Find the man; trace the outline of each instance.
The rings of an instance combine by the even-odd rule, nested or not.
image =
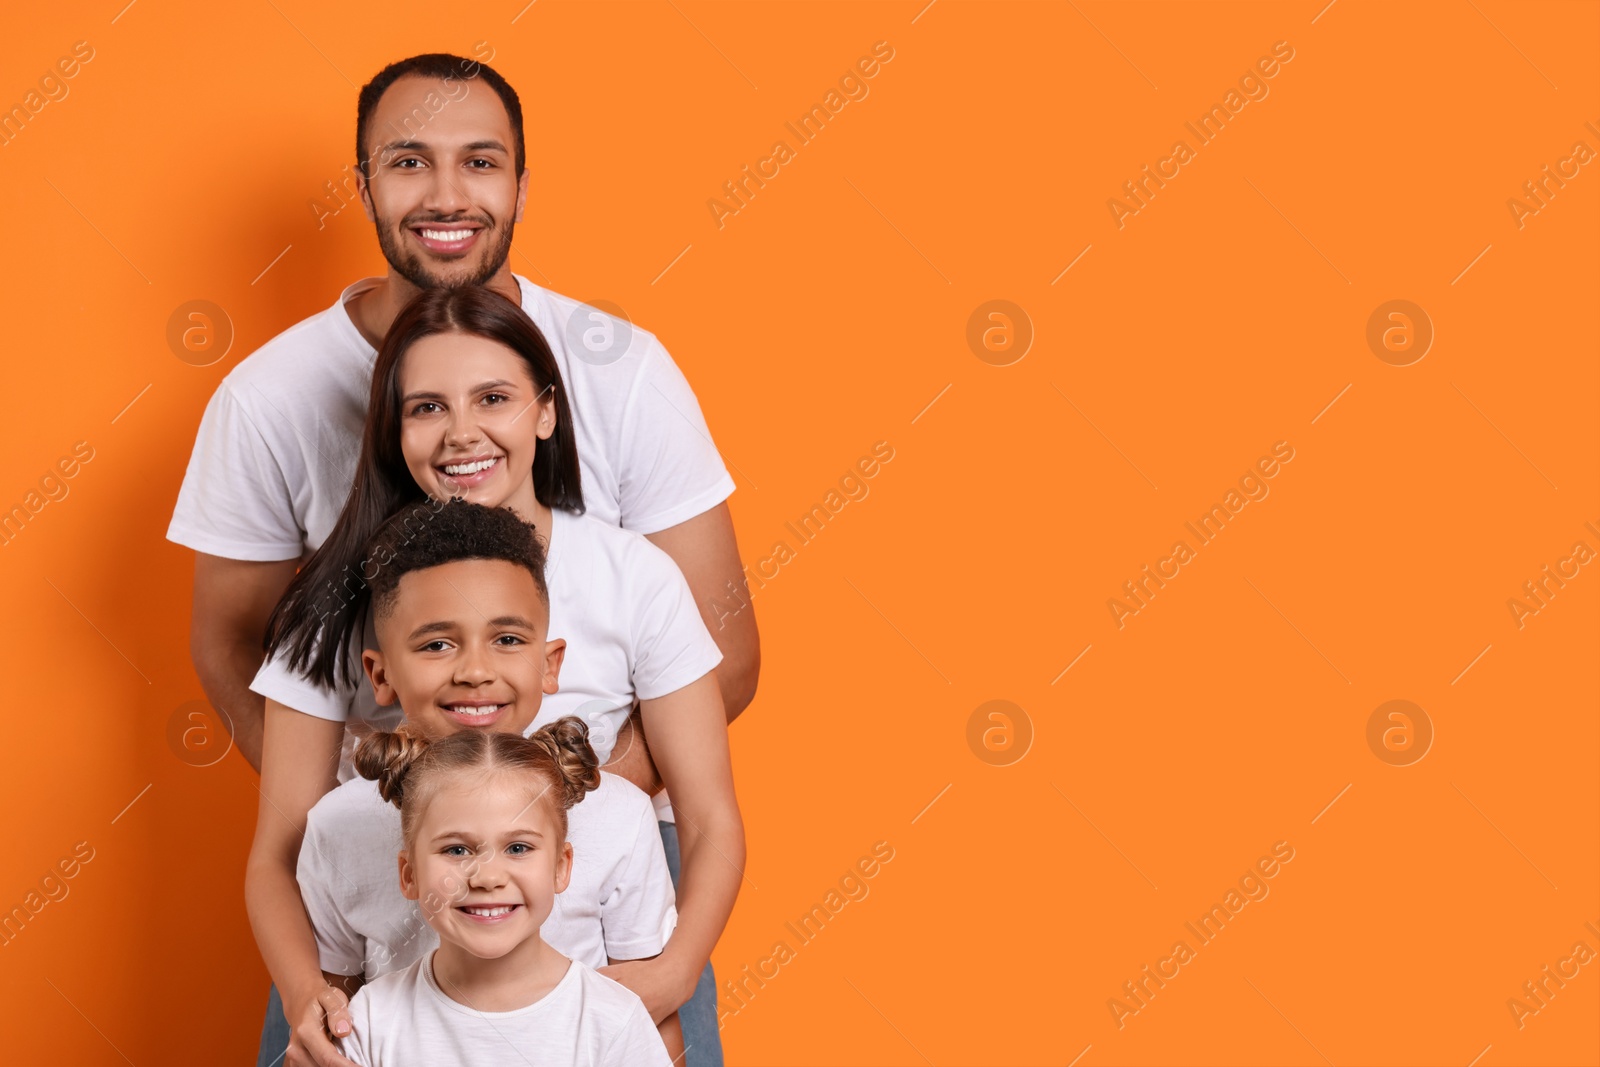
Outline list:
[[[512,275],[508,261],[514,225],[522,220],[528,181],[520,101],[505,80],[485,64],[432,53],[391,64],[361,91],[357,124],[358,192],[389,267],[385,276],[349,286],[333,307],[290,328],[236,367],[219,386],[206,410],[167,537],[197,551],[190,651],[203,687],[233,732],[235,745],[260,770],[265,701],[249,689],[260,665],[266,620],[302,560],[326,538],[348,495],[359,447],[375,350],[399,310],[422,288],[483,283],[519,303],[546,335],[568,386],[588,514],[644,534],[676,560],[724,657],[716,673],[730,722],[753,698],[759,667],[759,641],[726,499],[733,489],[687,381],[653,335]],[[720,1061],[712,984],[709,1031],[693,1033],[688,1004],[683,1015],[692,1064]],[[632,767],[611,767],[637,781],[650,775],[644,746],[618,741]]]

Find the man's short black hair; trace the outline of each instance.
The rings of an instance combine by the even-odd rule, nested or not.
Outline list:
[[[544,575],[546,555],[533,527],[507,508],[493,508],[456,499],[443,504],[431,500],[406,507],[386,521],[368,544],[362,568],[377,616],[386,616],[392,611],[400,579],[407,573],[462,560],[500,560],[525,568],[533,577],[540,596],[548,609],[549,595]]]
[[[383,95],[393,83],[403,77],[414,76],[447,81],[480,79],[496,92],[505,107],[512,131],[515,173],[519,178],[525,169],[526,159],[522,109],[517,94],[500,74],[482,62],[444,53],[429,53],[410,57],[391,64],[383,69],[359,92],[356,134],[356,155],[358,164],[369,180],[374,174],[368,163],[368,139],[372,117]]]

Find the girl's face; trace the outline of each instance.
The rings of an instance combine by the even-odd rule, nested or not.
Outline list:
[[[548,798],[539,797],[546,787],[534,774],[502,770],[486,777],[471,773],[440,787],[428,802],[407,849],[400,854],[400,883],[405,898],[419,901],[423,915],[444,942],[452,943],[481,959],[498,959],[536,936],[553,908],[555,894],[564,891],[570,879],[572,854],[570,843],[558,842],[559,826]]]
[[[539,440],[548,439],[555,428],[555,409],[551,392],[538,393],[524,359],[495,341],[461,332],[427,336],[407,349],[398,374],[401,398],[401,447],[409,471],[419,487],[436,500],[458,497],[490,507],[510,505],[528,519],[533,505],[532,465]]]

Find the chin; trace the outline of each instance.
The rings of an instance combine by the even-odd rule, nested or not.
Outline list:
[[[468,953],[479,959],[486,960],[497,960],[507,955],[526,939],[520,939],[514,943],[501,946],[474,946],[463,943]]]

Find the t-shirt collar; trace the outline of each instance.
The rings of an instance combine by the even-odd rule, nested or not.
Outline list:
[[[377,352],[355,326],[347,307],[350,301],[383,281],[383,277],[371,276],[357,281],[346,287],[333,307],[339,332],[350,342],[367,355],[369,362],[375,361]],[[512,274],[518,285],[523,309],[527,311],[530,305],[537,302],[530,300],[530,291],[538,288],[525,278]],[[540,323],[541,330],[546,327]]]

